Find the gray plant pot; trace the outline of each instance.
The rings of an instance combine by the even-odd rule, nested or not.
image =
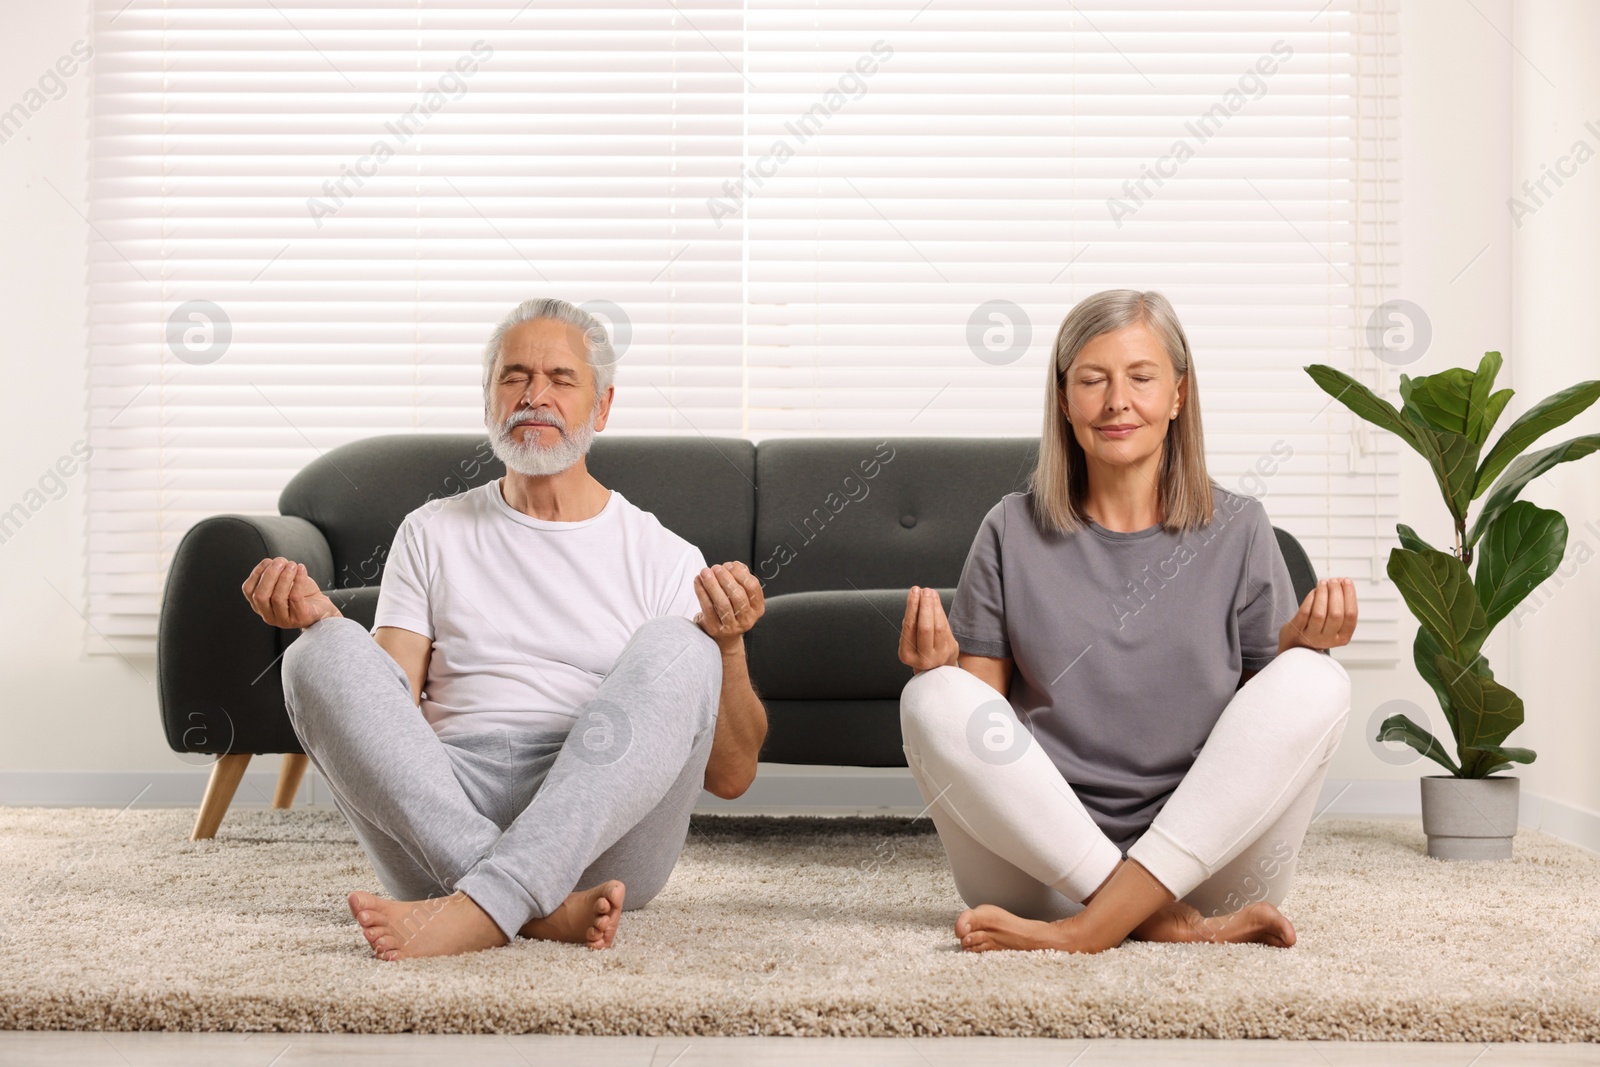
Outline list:
[[[1445,775],[1433,775],[1420,778],[1423,827],[1427,836],[1429,856],[1449,860],[1503,860],[1512,858],[1512,846],[1518,823],[1520,778],[1496,775],[1480,779],[1463,779]]]

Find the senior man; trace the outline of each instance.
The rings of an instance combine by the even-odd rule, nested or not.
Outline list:
[[[495,330],[483,354],[485,421],[506,476],[407,514],[388,557],[371,634],[338,611],[300,564],[281,558],[261,560],[242,589],[266,623],[304,631],[283,656],[286,705],[295,731],[393,899],[352,891],[348,903],[376,957],[387,960],[478,951],[524,936],[609,948],[623,910],[642,906],[665,885],[686,839],[690,812],[702,787],[725,799],[740,796],[754,779],[767,716],[748,679],[742,636],[763,613],[761,586],[740,562],[707,567],[700,551],[589,474],[584,460],[595,433],[604,429],[613,401],[613,351],[603,326],[585,311],[561,300],[530,300],[516,307]]]

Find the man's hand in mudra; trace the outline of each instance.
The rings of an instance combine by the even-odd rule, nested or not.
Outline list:
[[[742,645],[743,634],[752,628],[764,612],[764,597],[760,584],[743,563],[735,561],[705,568],[695,577],[694,588],[702,610],[695,620],[707,634],[713,638],[725,653]]]
[[[270,624],[281,629],[307,628],[323,618],[341,616],[339,610],[309,575],[304,565],[279,557],[262,559],[243,583],[241,590],[257,614]]]

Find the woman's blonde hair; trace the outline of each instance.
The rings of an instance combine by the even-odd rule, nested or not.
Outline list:
[[[1211,483],[1205,464],[1199,394],[1188,340],[1169,301],[1160,292],[1119,289],[1092,294],[1073,307],[1060,325],[1047,373],[1044,419],[1038,462],[1031,479],[1033,517],[1043,531],[1062,533],[1078,531],[1089,521],[1083,505],[1089,488],[1086,456],[1063,413],[1059,399],[1066,386],[1071,368],[1084,346],[1097,337],[1141,322],[1161,340],[1180,383],[1187,375],[1186,396],[1177,416],[1168,425],[1158,479],[1158,508],[1163,529],[1179,532],[1211,523],[1214,508]],[[1099,412],[1079,416],[1098,419]]]

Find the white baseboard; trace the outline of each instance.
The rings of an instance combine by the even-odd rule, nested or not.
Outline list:
[[[1421,818],[1420,788],[1415,780],[1365,779],[1328,779],[1324,783],[1317,802],[1314,818],[1325,816],[1368,816]]]
[[[762,763],[751,789],[735,800],[725,800],[703,792],[695,811],[737,814],[894,815],[917,816],[924,807],[908,768],[862,768]]]
[[[1520,799],[1519,822],[1522,826],[1533,828],[1592,852],[1600,853],[1600,814],[1574,805],[1548,798],[1522,790]]]
[[[922,801],[907,769],[762,764],[756,781],[743,797],[727,801],[703,792],[695,811],[732,814],[894,815],[915,816],[923,813]],[[204,791],[209,769],[201,768],[152,772],[112,771],[0,771],[0,806],[198,807]],[[1325,782],[1318,803],[1318,815],[1420,818],[1420,789],[1414,779],[1338,779]],[[1600,854],[1600,814],[1522,789],[1519,823]],[[234,799],[234,806],[259,808],[269,805],[276,785],[276,761],[261,760],[261,769],[246,772]],[[314,770],[307,775],[294,801],[297,806],[332,807]]]
[[[189,769],[154,771],[0,771],[0,806],[79,806],[120,808],[131,807],[199,807],[210,774],[208,765]],[[239,785],[232,805],[243,807],[269,807],[276,787],[278,757],[264,757],[257,761],[261,769],[246,771]],[[295,797],[295,805],[315,805],[313,773],[308,773]]]

